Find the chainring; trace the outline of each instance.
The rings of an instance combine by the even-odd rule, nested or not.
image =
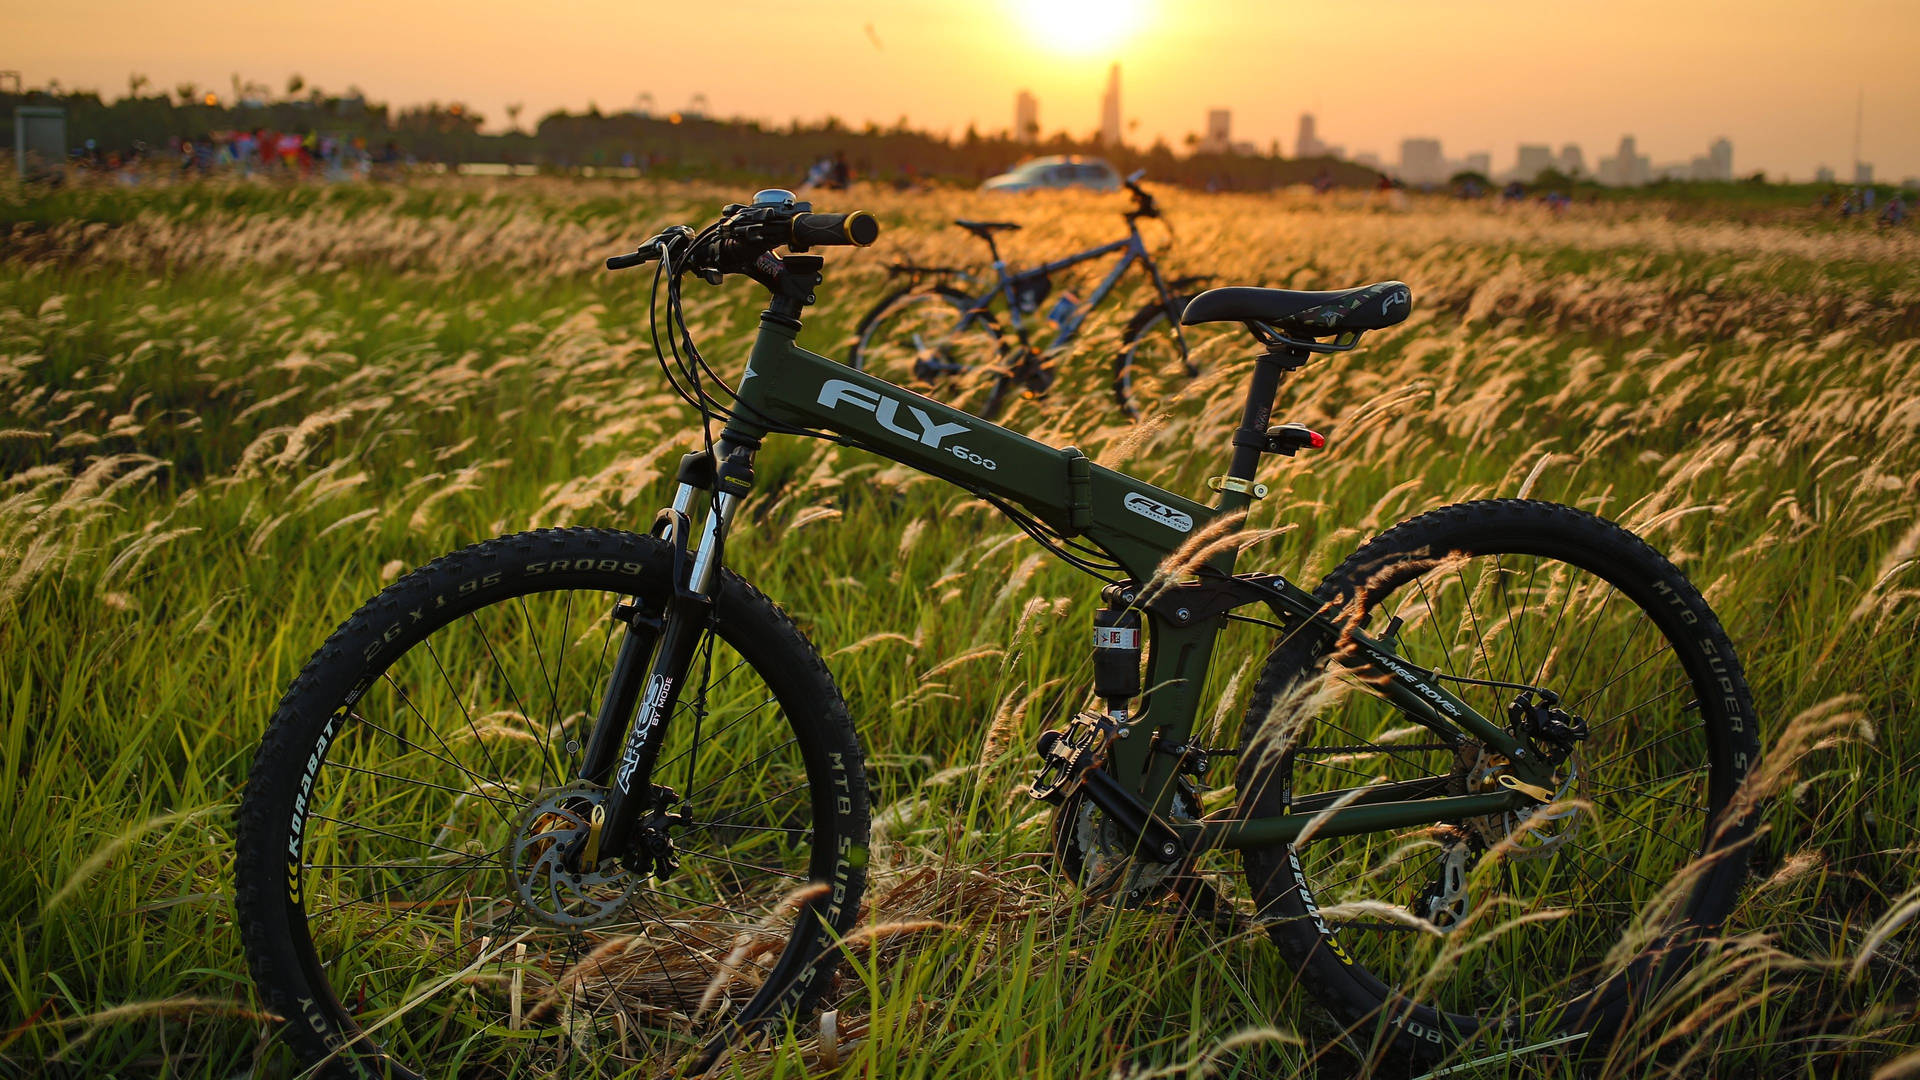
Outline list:
[[[1157,896],[1169,879],[1183,871],[1183,866],[1137,857],[1121,829],[1078,789],[1055,810],[1053,829],[1053,851],[1067,877],[1092,897],[1127,908],[1139,907]],[[1198,798],[1183,779],[1173,796],[1173,812],[1183,818],[1198,818]]]
[[[599,866],[578,873],[568,868],[568,860],[586,844],[590,834],[594,809],[605,804],[607,790],[582,781],[547,790],[520,815],[501,857],[521,906],[535,917],[551,925],[571,929],[599,926],[613,920],[624,910],[643,882],[614,859],[603,858]]]

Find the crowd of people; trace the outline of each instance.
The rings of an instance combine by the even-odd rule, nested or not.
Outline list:
[[[1821,200],[1821,209],[1833,211],[1837,204],[1839,218],[1845,219],[1873,217],[1879,194],[1873,186],[1864,186],[1845,191],[1829,191]],[[1897,227],[1905,223],[1911,214],[1905,197],[1897,191],[1881,205],[1876,223],[1883,228]]]
[[[170,174],[181,177],[223,175],[305,177],[367,176],[397,169],[409,160],[393,139],[375,150],[363,136],[343,138],[307,130],[284,132],[259,128],[206,133],[196,136],[173,136],[164,148],[137,141],[125,149],[108,149],[89,138],[71,153],[70,164],[81,171],[111,175],[133,183],[143,175]]]

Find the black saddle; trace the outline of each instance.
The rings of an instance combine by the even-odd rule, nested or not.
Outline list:
[[[992,233],[998,231],[1013,231],[1021,228],[1020,224],[1008,222],[990,222],[966,220],[955,220],[955,225],[968,231],[983,239],[989,239]]]
[[[1400,281],[1387,281],[1353,289],[1325,291],[1302,291],[1248,287],[1225,287],[1208,290],[1195,297],[1186,307],[1181,320],[1184,325],[1229,321],[1262,323],[1300,337],[1323,337],[1387,327],[1405,320],[1411,309],[1411,289]]]

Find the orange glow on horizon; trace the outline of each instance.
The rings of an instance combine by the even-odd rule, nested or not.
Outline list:
[[[1408,138],[1440,139],[1449,158],[1486,151],[1496,171],[1512,167],[1521,145],[1582,146],[1589,167],[1631,133],[1655,164],[1687,161],[1724,135],[1734,146],[1733,170],[1809,179],[1820,165],[1851,174],[1856,110],[1864,99],[1858,155],[1887,180],[1920,175],[1919,2],[1864,0],[1838,15],[1812,0],[1746,0],[1732,19],[1725,0],[1620,0],[1577,8],[1502,0],[1460,4],[1380,0],[1365,6],[1230,0],[903,0],[882,4],[830,0],[809,7],[797,25],[791,5],[749,1],[728,8],[610,0],[532,6],[507,0],[341,0],[329,5],[259,5],[256,0],[198,0],[192,19],[152,0],[97,0],[65,5],[5,0],[7,61],[30,87],[50,81],[115,97],[137,72],[157,87],[219,88],[221,98],[273,96],[293,74],[333,95],[352,89],[397,108],[458,101],[504,131],[508,104],[533,117],[592,109],[756,120],[774,126],[836,118],[851,130],[899,123],[952,138],[1010,131],[1020,90],[1037,99],[1040,134],[1085,138],[1100,130],[1110,65],[1121,65],[1120,122],[1129,145],[1183,148],[1206,130],[1212,110],[1230,110],[1232,141],[1293,153],[1303,112],[1314,114],[1322,143],[1393,163]]]

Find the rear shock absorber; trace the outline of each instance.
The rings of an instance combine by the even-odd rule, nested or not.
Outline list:
[[[1107,715],[1087,711],[1076,715],[1064,730],[1043,731],[1035,744],[1042,761],[1028,793],[1034,798],[1055,802],[1080,779],[1087,769],[1099,761],[1109,737],[1126,737],[1129,702],[1141,692],[1140,661],[1140,617],[1138,609],[1108,606],[1094,613],[1094,693],[1106,703]],[[1115,598],[1108,598],[1109,605],[1120,602]]]
[[[1140,640],[1141,618],[1137,607],[1109,607],[1097,610],[1094,616],[1094,644],[1093,661],[1095,694],[1106,702],[1110,717],[1117,723],[1125,721],[1131,700],[1141,693],[1140,663],[1142,654]]]

